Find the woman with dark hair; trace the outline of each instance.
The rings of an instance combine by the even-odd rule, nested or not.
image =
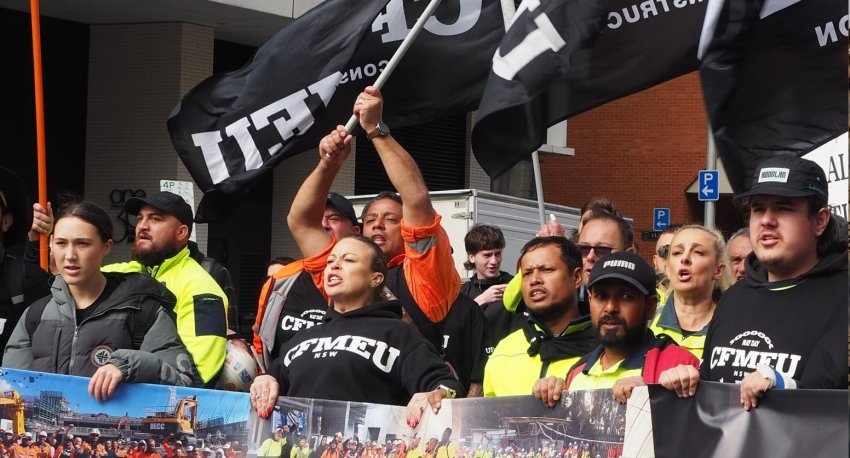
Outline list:
[[[166,308],[172,308],[176,299],[162,284],[143,274],[101,273],[102,262],[112,249],[112,225],[109,215],[94,204],[84,201],[67,205],[56,219],[51,240],[51,254],[60,273],[52,281],[51,294],[28,308],[15,328],[5,349],[4,366],[45,372],[92,377],[88,387],[89,394],[99,400],[109,398],[121,381],[190,386],[198,381],[190,356],[180,342],[173,319],[167,315]]]
[[[383,252],[372,240],[355,235],[343,238],[334,246],[327,260],[323,281],[325,290],[332,301],[323,324],[302,330],[281,349],[280,355],[270,367],[269,374],[257,377],[250,388],[252,405],[261,417],[267,418],[275,404],[278,395],[400,405],[408,404],[408,424],[418,423],[419,416],[428,403],[436,410],[441,399],[453,396],[461,387],[431,344],[420,335],[415,328],[402,320],[402,307],[397,299],[388,300],[384,292],[387,264]]]

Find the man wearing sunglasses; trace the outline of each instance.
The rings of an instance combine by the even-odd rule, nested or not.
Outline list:
[[[588,298],[586,286],[588,282],[591,270],[599,259],[614,252],[626,251],[634,252],[634,234],[631,224],[621,216],[611,214],[599,213],[591,216],[584,224],[578,235],[578,240],[576,244],[580,251],[582,259],[582,285],[579,292],[579,309],[582,314],[589,314]]]

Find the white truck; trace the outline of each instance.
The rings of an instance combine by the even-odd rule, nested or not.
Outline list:
[[[541,225],[537,201],[473,189],[462,189],[458,190],[436,191],[430,193],[434,208],[442,217],[442,224],[449,236],[456,268],[464,282],[471,274],[463,268],[463,263],[468,259],[464,244],[464,237],[470,228],[477,223],[485,223],[497,226],[503,231],[506,241],[503,257],[502,270],[512,274],[516,271],[515,265],[523,245],[537,233]],[[545,220],[553,214],[566,229],[567,236],[577,227],[580,216],[579,209],[555,204],[545,203]],[[376,195],[358,195],[349,197],[354,207],[356,214],[360,215],[364,205]]]

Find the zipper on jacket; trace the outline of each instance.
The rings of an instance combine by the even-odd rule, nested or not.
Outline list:
[[[93,319],[114,311],[131,310],[141,310],[141,306],[136,304],[140,304],[148,295],[143,293],[137,293],[129,296],[127,300],[115,306],[103,310],[99,310],[79,323],[76,322],[76,310],[74,314],[75,326],[71,347],[71,359],[69,365],[69,373],[73,367],[76,353],[75,352],[79,331],[82,325]],[[127,304],[131,299],[135,299],[135,304],[131,304]]]
[[[78,336],[79,326],[76,322],[76,315],[75,318],[75,327],[71,345],[71,356],[69,364],[69,373],[73,373],[74,360],[76,359],[76,355],[75,350]]]

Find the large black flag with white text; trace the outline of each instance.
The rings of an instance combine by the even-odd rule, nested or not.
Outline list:
[[[366,86],[374,82],[429,2],[413,0],[326,0],[282,29],[260,47],[250,62],[241,70],[211,77],[190,91],[167,120],[172,143],[204,196],[196,214],[199,223],[225,219],[242,190],[261,174],[273,168],[286,158],[316,146],[320,138],[336,126],[348,121],[355,97]],[[468,112],[477,107],[490,64],[490,58],[505,30],[499,1],[469,0],[443,0],[382,90],[385,100],[384,119],[392,128],[414,125],[451,113]]]
[[[697,48],[705,7],[701,0],[640,1],[634,0],[583,1],[579,0],[526,1],[519,8],[513,23],[499,47],[481,102],[472,138],[474,152],[479,163],[491,178],[500,175],[544,143],[547,128],[560,121],[615,99],[635,93],[697,69]],[[603,28],[592,46],[589,34],[601,21]],[[552,46],[533,46],[534,42]]]
[[[717,148],[736,194],[748,189],[753,170],[760,160],[777,152],[792,152],[801,156],[847,131],[848,115],[847,92],[848,77],[847,0],[708,0],[708,9],[700,47],[701,58],[700,73],[706,105]]]

